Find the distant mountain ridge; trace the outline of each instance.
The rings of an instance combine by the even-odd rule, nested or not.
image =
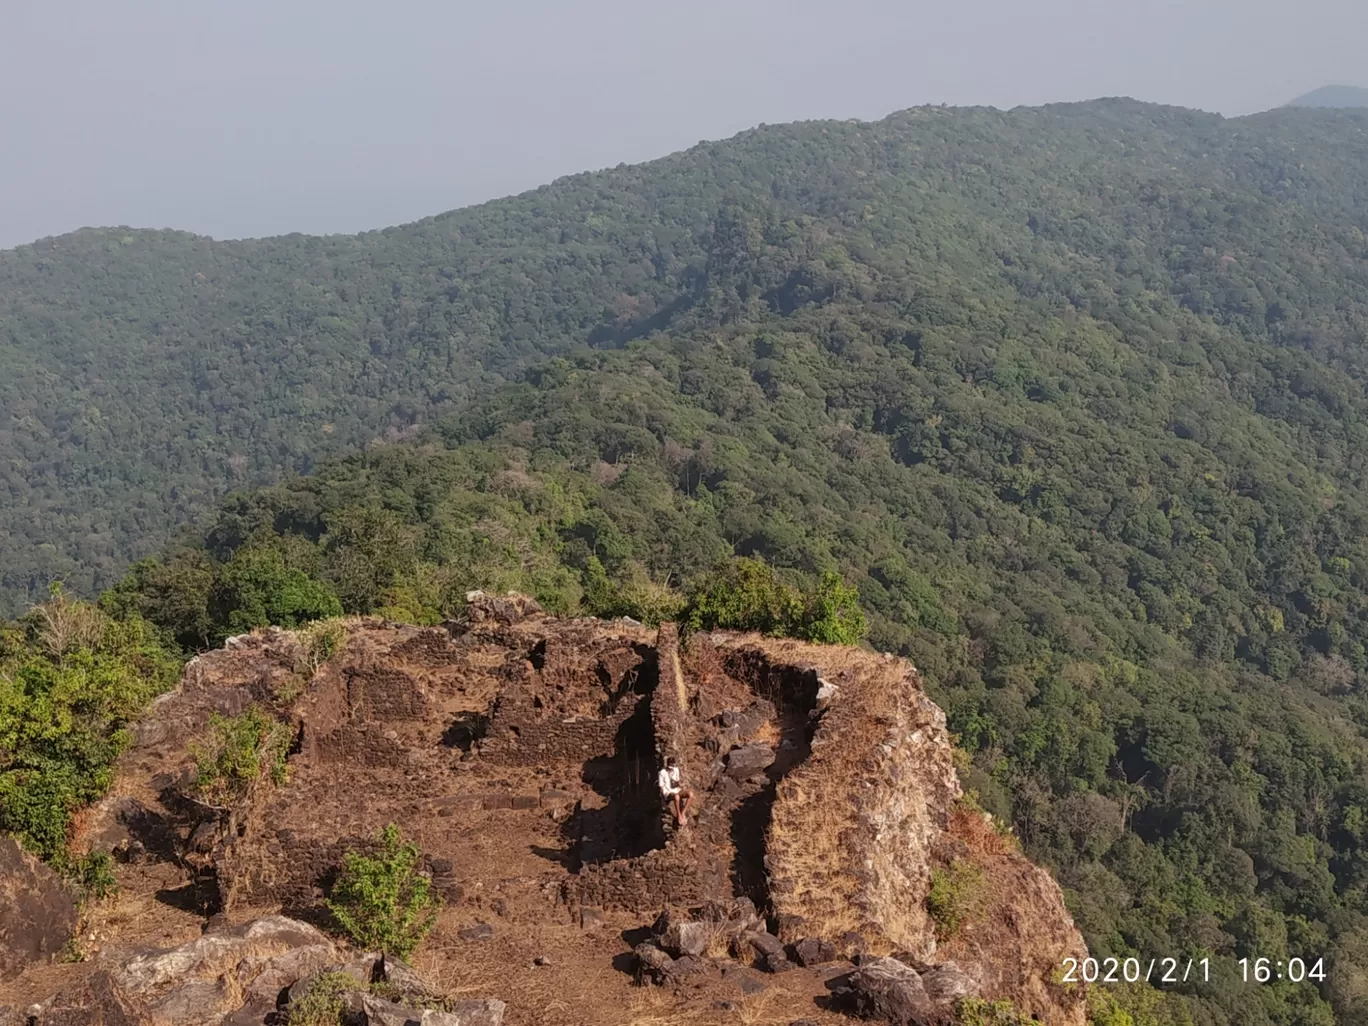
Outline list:
[[[1291,107],[1345,108],[1368,108],[1368,89],[1356,86],[1330,85],[1312,91],[1289,102],[1286,106]]]

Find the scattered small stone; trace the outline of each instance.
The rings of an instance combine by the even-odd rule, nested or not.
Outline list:
[[[545,955],[539,955],[533,959],[534,965],[541,967],[549,967],[553,964],[550,958]]]
[[[474,926],[465,928],[458,931],[458,937],[462,940],[470,942],[478,942],[490,940],[494,935],[494,931],[491,925],[482,923]]]
[[[743,972],[734,975],[733,982],[744,994],[753,995],[765,991],[768,987],[767,981],[749,972]]]
[[[794,953],[799,964],[805,967],[810,967],[835,961],[837,957],[835,946],[826,941],[818,938],[807,938],[794,945]]]

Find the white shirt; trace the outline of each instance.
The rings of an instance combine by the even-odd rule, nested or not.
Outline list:
[[[657,779],[659,789],[663,797],[669,798],[679,793],[681,789],[681,775],[679,767],[677,766],[663,768],[659,771]]]

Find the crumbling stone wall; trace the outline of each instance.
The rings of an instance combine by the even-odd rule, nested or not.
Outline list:
[[[485,739],[479,745],[480,755],[493,762],[508,765],[540,765],[559,762],[581,762],[614,754],[622,726],[634,715],[641,697],[631,693],[624,697],[613,712],[601,718],[561,718],[555,715],[541,715],[527,690],[514,687],[501,696],[492,715]]]
[[[507,684],[495,703],[479,752],[488,761],[509,765],[541,765],[558,762],[581,762],[615,754],[622,731],[655,683],[656,661],[647,646],[611,639],[595,644],[579,637],[564,639],[550,636],[533,646],[520,678]]]
[[[637,858],[584,866],[576,878],[568,883],[567,895],[574,904],[640,911],[656,910],[667,905],[690,905],[713,899],[730,898],[732,890],[726,861],[715,852],[701,852],[676,844]]]
[[[925,696],[917,671],[905,662],[837,649],[845,666],[822,668],[823,650],[790,644],[786,654],[796,665],[816,668],[812,680],[824,694],[809,757],[779,783],[766,842],[770,895],[774,911],[795,932],[837,938],[850,931],[863,935],[873,951],[900,949],[927,960],[935,951],[935,929],[925,909],[933,850],[960,792],[943,713]]]

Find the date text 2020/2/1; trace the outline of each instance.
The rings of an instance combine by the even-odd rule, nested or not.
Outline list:
[[[1062,963],[1064,983],[1130,983],[1147,982],[1158,985],[1191,982],[1210,982],[1210,959],[1151,958],[1147,960],[1133,957],[1122,959],[1111,957],[1099,960],[1090,957],[1080,960],[1066,957]]]

